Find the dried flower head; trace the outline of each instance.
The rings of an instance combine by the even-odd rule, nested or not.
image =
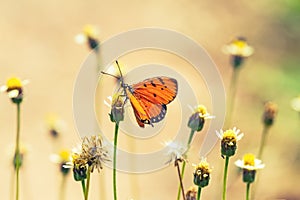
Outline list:
[[[82,34],[78,34],[75,38],[75,41],[80,44],[85,43],[87,43],[90,49],[98,51],[98,48],[99,42],[97,38],[98,38],[99,32],[96,26],[95,26],[88,24],[86,25],[85,25],[83,29],[83,33]]]
[[[189,119],[188,123],[188,127],[190,128],[194,131],[201,131],[203,128],[205,121],[205,119],[209,119],[213,118],[207,111],[206,107],[203,105],[198,105],[194,112]]]
[[[27,84],[30,81],[26,80],[22,81],[18,78],[16,77],[12,77],[7,80],[6,85],[1,86],[1,91],[4,92],[4,91],[7,92],[8,96],[12,101],[13,103],[17,103],[17,104],[22,102],[23,98],[23,85]]]
[[[102,168],[102,163],[108,161],[110,161],[107,150],[103,147],[102,140],[101,136],[92,136],[89,138],[85,137],[83,140],[82,147],[82,151],[80,155],[81,158],[86,161],[86,162],[91,169],[91,171],[92,173],[96,167],[99,173]]]
[[[200,163],[196,166],[195,165],[194,178],[194,184],[198,186],[199,187],[204,187],[208,185],[209,184],[211,169],[209,166],[209,164],[206,160],[205,158],[202,158]]]
[[[232,63],[232,64],[234,68],[238,68],[243,62],[245,60],[243,59],[252,55],[254,51],[253,47],[249,46],[245,38],[243,37],[238,37],[232,41],[228,44],[223,47],[223,52],[227,54],[231,55]]]
[[[186,200],[196,200],[197,196],[197,188],[194,186],[193,186],[189,188],[186,193]]]
[[[263,121],[263,122],[265,126],[269,126],[273,125],[274,121],[275,118],[278,111],[278,107],[277,104],[274,103],[270,101],[268,102],[266,102],[264,106]]]
[[[243,169],[243,181],[247,183],[251,183],[254,182],[255,178],[256,172],[257,169],[261,169],[265,167],[261,160],[255,158],[255,155],[251,154],[245,154],[243,158],[243,160],[237,160],[234,164],[242,169]]]
[[[220,132],[216,131],[217,136],[221,139],[221,152],[222,156],[227,156],[229,157],[234,155],[236,151],[237,147],[237,141],[238,141],[242,138],[244,134],[239,132],[241,131],[235,127],[233,129],[229,129],[224,132],[223,130],[220,130]]]
[[[164,145],[165,145],[167,149],[167,153],[168,161],[165,163],[170,163],[177,160],[178,159],[186,159],[186,157],[185,152],[186,152],[188,148],[187,145],[180,142],[168,141],[170,142],[165,142]]]

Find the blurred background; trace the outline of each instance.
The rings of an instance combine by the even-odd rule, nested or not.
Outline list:
[[[114,35],[131,29],[145,27],[159,27],[175,30],[192,38],[205,48],[217,66],[223,79],[227,91],[232,73],[228,55],[223,55],[222,46],[238,36],[244,36],[255,50],[254,54],[247,59],[241,70],[237,87],[236,102],[232,123],[245,133],[245,139],[238,144],[238,153],[232,160],[240,159],[246,152],[257,152],[263,125],[262,121],[263,105],[268,99],[278,104],[279,112],[274,124],[270,130],[263,160],[266,166],[260,173],[255,199],[300,199],[300,193],[298,186],[300,175],[300,114],[291,108],[291,101],[300,94],[300,70],[299,66],[300,40],[300,2],[296,0],[273,1],[269,0],[256,1],[236,0],[225,2],[220,0],[206,1],[168,1],[67,1],[1,1],[0,3],[0,84],[4,85],[9,77],[14,76],[30,80],[30,84],[25,86],[25,97],[22,107],[21,140],[28,146],[21,172],[21,199],[58,199],[61,182],[61,176],[58,165],[50,161],[49,156],[54,153],[58,153],[62,148],[72,148],[81,142],[75,127],[72,110],[72,97],[74,84],[81,65],[91,50],[85,45],[79,45],[74,42],[74,37],[81,32],[84,24],[93,24],[99,28],[99,40],[104,41]],[[154,173],[135,175],[123,173],[118,174],[118,191],[119,199],[151,200],[156,199],[175,199],[177,195],[178,179],[175,168],[172,164],[168,167]],[[12,190],[14,171],[12,161],[16,125],[16,108],[4,93],[0,97],[0,176],[2,180],[0,184],[0,199],[13,199]],[[207,158],[213,168],[211,184],[202,191],[202,199],[220,199],[223,164],[218,143]],[[90,199],[112,199],[111,169],[105,167],[101,174],[93,173]],[[228,199],[244,199],[245,185],[236,174],[237,169],[231,161],[229,168],[228,189]],[[82,199],[81,185],[73,180],[72,173],[66,178],[66,199]],[[55,140],[50,136],[46,121],[48,113],[55,113],[61,121],[61,134]],[[198,150],[208,125],[207,123],[204,130],[195,136],[190,153],[192,163],[199,163]],[[193,167],[189,164],[183,181],[186,189],[193,185]]]

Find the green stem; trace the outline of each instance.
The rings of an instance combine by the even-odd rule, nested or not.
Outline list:
[[[192,128],[191,130],[188,141],[187,145],[187,149],[188,148],[186,153],[188,153],[190,146],[191,143],[195,132]],[[183,162],[181,172],[181,179],[183,179],[186,165],[186,163],[184,159]],[[181,188],[181,187],[179,184],[177,196],[177,200],[180,200]]]
[[[198,189],[197,198],[197,200],[200,200],[201,193],[201,189],[202,189],[199,185]]]
[[[267,134],[269,129],[269,127],[265,126],[264,126],[261,137],[260,145],[258,155],[258,157],[256,158],[261,159],[262,157],[262,156],[264,148],[266,141]]]
[[[66,183],[66,175],[63,175],[62,178],[60,187],[60,191],[59,198],[60,200],[64,200],[65,198]]]
[[[239,73],[239,69],[234,69],[233,74],[231,80],[229,91],[228,103],[227,106],[227,115],[225,122],[225,128],[229,128],[231,125],[232,115],[234,107],[236,91],[237,87],[237,81]]]
[[[117,152],[117,140],[118,136],[119,122],[116,122],[115,127],[114,143],[114,147],[113,162],[113,186],[114,200],[117,200],[117,194],[116,177],[116,168]]]
[[[90,185],[90,178],[91,170],[89,166],[87,173],[86,189],[85,192],[85,200],[88,200],[88,197]]]
[[[184,188],[181,175],[179,164],[177,159],[175,162],[177,163],[175,164],[177,169],[178,174],[180,183],[180,187],[182,192],[183,199],[186,200],[185,195]]]
[[[81,179],[81,183],[84,197],[85,197],[86,189],[85,182],[84,178],[82,181]]]
[[[251,199],[249,198],[250,192],[250,183],[247,183],[246,190],[246,200],[247,200]]]
[[[17,131],[16,140],[15,155],[15,159],[16,177],[16,200],[20,199],[19,198],[19,172],[21,164],[20,147],[20,103],[17,103]]]
[[[227,155],[225,158],[224,174],[223,183],[223,187],[222,200],[225,200],[226,198],[226,192],[227,176],[228,170],[229,158]]]

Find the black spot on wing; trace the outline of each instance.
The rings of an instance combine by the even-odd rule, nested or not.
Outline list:
[[[156,84],[152,81],[150,82],[153,87],[156,87]]]

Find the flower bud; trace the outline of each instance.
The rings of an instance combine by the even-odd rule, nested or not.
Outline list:
[[[263,117],[263,122],[265,126],[269,126],[273,125],[275,117],[276,117],[277,111],[278,109],[277,104],[274,103],[269,101],[270,102],[265,103]]]

